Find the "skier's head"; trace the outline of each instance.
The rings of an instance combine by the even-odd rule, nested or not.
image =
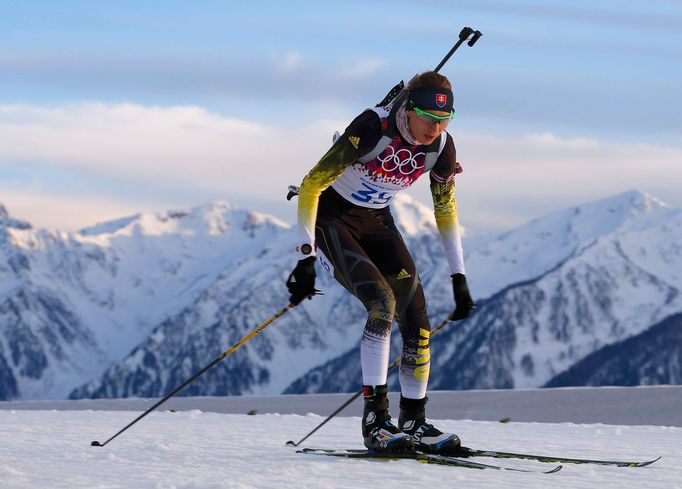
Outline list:
[[[417,75],[409,82],[408,87],[407,109],[409,127],[418,142],[422,144],[429,144],[439,137],[454,116],[454,98],[451,85],[446,77],[433,71],[428,71]]]

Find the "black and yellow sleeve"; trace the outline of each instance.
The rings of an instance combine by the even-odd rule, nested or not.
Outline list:
[[[298,247],[306,243],[311,245],[314,251],[315,236],[314,231],[320,194],[342,175],[346,168],[374,148],[381,136],[381,121],[375,112],[368,110],[361,114],[347,127],[345,131],[320,160],[304,178],[300,188],[297,216],[300,236]]]
[[[435,221],[444,247],[451,274],[458,273],[465,274],[461,233],[455,189],[455,175],[462,172],[460,165],[456,161],[456,154],[453,140],[448,133],[446,144],[436,164],[430,173],[430,188],[433,200]]]

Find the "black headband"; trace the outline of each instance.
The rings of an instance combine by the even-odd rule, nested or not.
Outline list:
[[[451,90],[441,87],[421,87],[409,90],[408,108],[412,110],[415,106],[422,110],[453,112],[454,96]]]

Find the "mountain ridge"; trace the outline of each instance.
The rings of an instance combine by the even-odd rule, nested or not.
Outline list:
[[[197,207],[125,217],[67,233],[8,226],[12,219],[0,205],[0,311],[17,309],[11,294],[25,284],[36,284],[38,293],[32,303],[47,303],[57,291],[64,311],[73,315],[73,324],[81,324],[84,336],[69,347],[84,350],[76,355],[90,376],[59,376],[72,360],[48,356],[49,347],[41,347],[51,375],[32,383],[31,394],[26,394],[27,378],[13,362],[21,337],[32,331],[47,331],[56,323],[44,312],[25,318],[7,313],[16,331],[0,328],[0,366],[7,365],[11,375],[0,376],[0,398],[41,398],[41,381],[45,398],[163,395],[200,369],[222,351],[287,303],[284,281],[295,263],[296,228],[275,218],[218,200]],[[447,327],[433,343],[432,388],[524,387],[541,385],[598,349],[642,332],[679,307],[682,284],[682,212],[645,193],[632,191],[548,215],[466,249],[466,262],[471,290],[481,307],[471,319]],[[359,361],[356,351],[366,314],[362,305],[319,268],[317,285],[326,294],[301,304],[185,393],[197,395],[271,394],[285,392],[319,392],[331,371],[338,377],[329,385],[338,391],[357,389]],[[448,315],[454,306],[449,276],[431,208],[400,194],[392,207],[396,221],[416,262],[425,287],[432,325]],[[477,378],[466,360],[489,373]],[[608,327],[592,327],[589,322],[603,316]],[[399,333],[392,338],[392,351],[399,351]]]

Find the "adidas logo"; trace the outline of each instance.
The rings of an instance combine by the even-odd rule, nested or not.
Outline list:
[[[397,276],[397,280],[401,280],[410,278],[413,276],[410,274],[403,268],[399,273]]]
[[[349,136],[349,141],[355,149],[358,149],[360,141],[360,138],[355,136],[351,136],[350,138]]]

